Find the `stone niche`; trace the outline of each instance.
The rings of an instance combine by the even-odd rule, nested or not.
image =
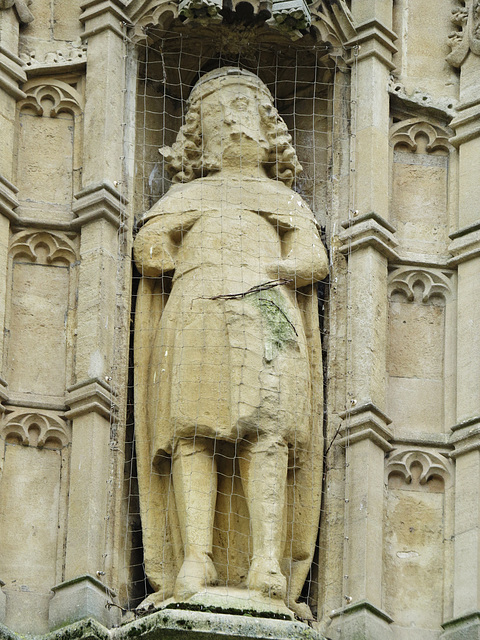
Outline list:
[[[138,218],[145,212],[167,191],[170,183],[159,148],[172,144],[183,121],[186,110],[186,100],[192,87],[202,74],[220,66],[237,66],[256,73],[268,87],[274,97],[276,106],[287,125],[303,170],[296,187],[312,209],[322,225],[326,225],[327,173],[331,143],[334,64],[328,59],[326,46],[316,44],[313,38],[306,35],[298,45],[276,33],[274,38],[266,26],[230,32],[223,24],[212,30],[196,25],[195,33],[184,28],[173,29],[168,36],[161,29],[148,31],[153,44],[139,47],[139,75],[137,91],[137,103],[135,213]]]
[[[17,173],[17,185],[21,194],[18,212],[22,217],[63,222],[70,221],[73,217],[72,209],[73,193],[79,190],[80,183],[82,119],[82,80],[80,76],[57,77],[53,78],[38,77],[28,81],[25,86],[26,99],[19,103],[19,128],[17,152],[17,164],[20,169]]]
[[[441,436],[446,430],[451,411],[453,364],[451,360],[451,349],[453,310],[451,290],[453,274],[447,270],[422,270],[412,267],[393,267],[389,277],[389,321],[387,362],[388,378],[388,414],[393,419],[396,439],[423,434]]]
[[[77,249],[74,241],[64,234],[29,231],[22,231],[12,236],[10,252],[10,272],[9,309],[7,329],[8,335],[5,369],[11,396],[18,402],[28,403],[34,400],[63,408],[65,389],[71,377],[71,364],[74,324],[75,288]]]
[[[0,556],[0,572],[5,583],[3,589],[7,597],[7,626],[25,633],[38,633],[48,631],[48,603],[52,595],[50,587],[61,579],[63,563],[63,552],[68,481],[70,426],[57,412],[16,410],[7,412],[0,424],[0,536],[2,542],[2,552]]]
[[[383,557],[384,585],[383,594],[385,611],[395,620],[394,624],[408,629],[408,638],[437,638],[438,632],[429,630],[438,629],[449,612],[448,608],[452,560],[452,545],[449,539],[453,532],[449,514],[453,498],[452,465],[446,450],[419,449],[404,446],[395,449],[386,460],[385,482],[386,486],[384,526],[384,552]],[[398,630],[398,637],[404,637]]]
[[[397,228],[396,238],[399,242],[402,251],[408,255],[429,256],[433,258],[447,258],[448,237],[447,188],[450,146],[448,142],[448,131],[440,126],[434,125],[417,118],[403,119],[394,118],[394,124],[391,129],[391,144],[393,151],[391,201],[392,222]]]
[[[139,46],[139,76],[137,90],[137,102],[135,214],[139,220],[168,189],[170,184],[162,156],[157,150],[174,142],[186,112],[186,100],[194,84],[202,74],[222,66],[235,66],[257,74],[267,86],[274,97],[276,106],[287,125],[300,161],[304,169],[296,187],[322,225],[326,224],[328,161],[331,152],[333,121],[332,117],[334,66],[328,58],[326,48],[320,44],[316,50],[314,39],[306,35],[299,45],[277,34],[273,37],[267,27],[229,30],[223,25],[210,30],[197,25],[194,34],[179,25],[167,34],[159,28],[148,31],[149,43]],[[234,464],[235,452],[226,448],[219,457],[218,479],[219,483],[213,543],[218,560],[216,567],[221,585],[238,582],[251,554],[251,542],[248,527],[248,511],[238,472]],[[145,581],[135,549],[137,543],[135,536],[128,543],[132,549],[125,565],[131,566],[129,606],[137,604],[146,596]],[[318,567],[312,566],[311,582],[305,589],[310,607],[316,611]],[[132,530],[140,530],[135,495],[132,495],[130,519]],[[243,540],[241,548],[231,545],[234,538]],[[171,473],[168,467],[160,473]]]

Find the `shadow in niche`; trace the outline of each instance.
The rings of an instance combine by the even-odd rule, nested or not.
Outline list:
[[[325,343],[325,309],[329,288],[329,275],[324,280],[317,283],[317,294],[319,327],[322,349],[323,398],[322,430],[324,446],[324,459],[322,479],[321,504],[318,530],[315,545],[315,549],[312,562],[300,596],[299,601],[307,604],[310,608],[315,619],[317,619],[318,613],[318,606],[320,571],[320,531],[326,488],[326,458],[327,436],[327,368],[328,364],[327,359],[327,347]],[[325,227],[322,226],[321,231],[322,240],[329,256],[328,247],[326,241]]]
[[[139,497],[134,430],[134,333],[135,303],[140,277],[132,257],[132,299],[129,359],[128,389],[126,425],[125,463],[125,483],[127,488],[126,497],[128,504],[127,522],[128,521],[127,543],[129,550],[129,556],[126,560],[129,571],[129,583],[127,587],[127,603],[122,603],[129,610],[135,609],[153,590],[150,586],[146,577],[144,565],[142,528],[140,517]]]
[[[142,530],[140,516],[134,432],[134,373],[133,364],[134,342],[133,331],[136,305],[132,304],[132,311],[129,376],[129,391],[127,415],[126,457],[125,470],[125,481],[128,488],[128,520],[130,581],[127,590],[127,601],[125,605],[127,609],[134,610],[153,591],[146,576],[144,564]],[[307,604],[316,618],[317,611],[318,587],[319,573],[319,534],[317,534],[316,545],[313,561],[308,573],[299,601]],[[233,461],[236,456],[235,452],[230,450],[235,446],[222,444],[226,447],[218,451],[219,473],[220,477],[237,477],[237,493],[241,494],[241,482],[235,470],[223,468]],[[324,315],[326,296],[328,289],[328,278],[322,282],[318,283],[317,290],[319,317],[319,330],[322,337],[322,344],[324,375],[324,394],[326,375],[326,359],[325,346],[323,342],[324,328]],[[135,302],[140,278],[137,268],[133,265],[133,279],[132,294]],[[222,510],[221,504],[217,504],[216,510]],[[323,501],[324,486],[322,486],[322,505]],[[245,511],[242,517],[248,517]],[[325,423],[325,409],[323,422]],[[323,479],[323,485],[325,481],[325,473]],[[221,543],[216,541],[217,547]],[[228,556],[228,549],[224,551]],[[228,498],[227,493],[223,494]],[[247,550],[242,551],[248,554]]]
[[[137,192],[139,200],[136,210],[138,214],[148,210],[171,186],[162,159],[158,160],[158,148],[173,144],[177,133],[184,120],[186,99],[194,85],[203,74],[223,66],[240,67],[257,74],[267,85],[275,99],[275,103],[290,131],[304,171],[295,189],[319,215],[321,224],[325,223],[325,212],[323,186],[318,186],[319,179],[326,185],[329,145],[327,137],[332,99],[333,73],[329,62],[325,59],[326,47],[302,46],[286,42],[282,45],[282,37],[276,33],[275,41],[256,40],[257,32],[253,30],[253,41],[246,46],[241,38],[249,33],[225,26],[229,10],[225,10],[223,29],[216,38],[211,35],[203,41],[199,30],[195,35],[173,34],[160,37],[161,51],[151,47],[140,62],[139,88],[140,92],[138,108],[146,114],[138,146],[140,157]],[[136,480],[136,464],[133,440],[133,377],[130,383],[130,400],[131,424],[130,428],[131,452],[130,468],[135,477],[132,489],[135,493],[130,512],[132,548],[132,561],[136,565],[130,572],[132,577],[131,606],[135,606],[151,591],[144,572],[141,528]],[[314,609],[318,598],[319,557],[319,541],[317,537],[314,559],[299,599]],[[318,285],[319,329],[323,339],[324,306],[328,285],[327,280]],[[238,41],[238,50],[234,52],[221,36],[228,30]],[[322,339],[325,395],[326,367],[326,345]],[[161,178],[157,183],[150,179],[154,169]],[[250,15],[249,5],[245,2],[245,17]],[[313,136],[317,142],[312,153]],[[323,422],[324,437],[326,420],[324,415]],[[322,485],[322,506],[325,487]],[[320,177],[318,167],[324,169]],[[138,279],[134,285],[135,291],[138,286]]]

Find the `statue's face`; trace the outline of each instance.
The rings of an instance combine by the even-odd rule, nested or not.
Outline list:
[[[223,87],[207,96],[202,100],[201,109],[201,117],[203,144],[205,149],[220,155],[225,163],[229,158],[238,160],[240,153],[242,158],[246,163],[250,160],[257,162],[262,162],[268,145],[265,137],[264,128],[259,112],[260,98],[258,91],[245,85],[240,84]]]

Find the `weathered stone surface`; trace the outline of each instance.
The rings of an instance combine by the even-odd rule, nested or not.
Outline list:
[[[265,617],[257,617],[250,615],[234,615],[226,613],[212,613],[187,610],[176,610],[166,609],[110,630],[92,618],[68,625],[52,633],[30,636],[34,640],[124,640],[135,638],[142,640],[181,640],[188,638],[206,640],[238,640],[242,638],[253,638],[257,640],[323,640],[322,636],[306,624]],[[0,624],[0,637],[4,640],[20,640],[20,636]]]
[[[397,67],[395,71],[406,84],[407,93],[412,93],[416,90],[422,90],[428,94],[438,96],[456,98],[456,84],[453,69],[446,63],[445,58],[447,52],[446,41],[452,30],[450,7],[448,2],[444,4],[446,11],[438,11],[438,6],[428,0],[417,0],[413,6],[408,0],[401,0],[394,5],[393,29],[399,37],[395,42],[399,52],[392,57]],[[452,11],[454,7],[452,2]]]
[[[91,617],[106,627],[110,627],[119,621],[119,611],[114,605],[115,595],[97,579],[88,575],[84,575],[54,586],[52,590],[54,594],[49,606],[49,625],[51,629],[56,629],[83,619]]]
[[[312,381],[320,381],[320,356],[311,285],[327,274],[327,259],[311,213],[301,198],[288,188],[299,166],[285,125],[274,110],[269,92],[256,75],[227,67],[203,76],[192,91],[186,122],[173,147],[164,150],[174,182],[190,183],[175,186],[145,216],[147,221],[135,241],[135,260],[143,276],[136,312],[137,440],[140,490],[147,574],[156,592],[144,602],[157,605],[171,596],[177,601],[191,601],[192,596],[217,583],[241,587],[254,604],[256,592],[295,609],[311,562],[319,503],[320,441],[316,401],[312,397]],[[233,533],[230,519],[239,510],[235,505],[222,514],[217,507],[217,451],[230,458],[224,443],[236,443],[240,475],[247,508]],[[159,485],[161,467],[151,468],[157,458],[167,464],[171,454],[176,515],[172,516],[167,503],[168,487]],[[213,534],[214,527],[227,536],[228,549],[243,549],[240,567],[228,559],[222,568]],[[159,548],[164,535],[173,534],[182,536],[173,549],[172,566],[166,570]],[[174,271],[173,287],[164,308],[155,310],[163,274]],[[290,151],[277,158],[279,183],[269,178],[267,162],[276,151],[272,136]],[[203,146],[190,166],[186,150],[192,135],[202,136]],[[288,471],[289,449],[296,470],[295,481]],[[292,523],[292,538],[285,541],[286,516]],[[287,517],[287,491],[294,507]],[[303,299],[296,291],[301,287],[309,287]],[[200,175],[202,165],[208,176],[188,182]],[[250,560],[246,543],[252,547]],[[202,254],[209,247],[208,259]]]
[[[236,640],[240,638],[255,638],[259,640],[322,640],[322,636],[311,628],[301,623],[247,615],[233,615],[226,613],[210,613],[185,610],[167,610],[163,610],[130,623],[111,632],[112,639],[119,640],[134,637],[144,640],[156,640],[161,638],[167,640],[174,640],[188,637],[193,639],[198,637],[207,640]]]
[[[478,640],[480,601],[480,222],[478,212],[480,197],[480,6],[477,0],[347,0],[289,3],[285,34],[260,21],[274,9],[271,2],[252,0],[251,8],[235,0],[210,20],[207,3],[191,2],[187,25],[178,19],[179,3],[160,0],[0,0],[0,329],[0,544],[0,625],[0,638],[46,634],[49,606],[55,626],[89,614],[111,626],[120,609],[104,610],[114,588],[123,607],[134,608],[148,594],[144,572],[133,455],[133,407],[126,419],[127,393],[140,394],[128,374],[131,251],[133,218],[181,193],[168,215],[179,216],[191,191],[173,187],[157,148],[174,144],[192,86],[203,72],[228,63],[254,70],[269,86],[295,141],[295,149],[306,171],[293,190],[252,174],[235,190],[230,180],[197,175],[202,190],[202,215],[222,206],[229,224],[246,209],[263,212],[260,224],[231,246],[241,262],[265,263],[277,232],[288,240],[282,206],[284,195],[306,201],[323,228],[330,253],[330,282],[321,289],[327,397],[324,408],[320,380],[315,383],[316,412],[324,415],[326,465],[321,479],[322,451],[312,452],[313,482],[304,481],[290,454],[286,501],[302,512],[292,532],[290,515],[274,517],[288,526],[289,554],[311,570],[305,592],[323,631],[329,638],[400,640]],[[210,453],[208,471],[183,482],[184,493],[196,496],[194,542],[201,544],[199,504],[216,504],[211,544],[219,580],[239,588],[214,586],[195,597],[198,606],[233,605],[288,615],[294,599],[251,597],[243,585],[252,559],[250,514],[238,462],[243,453],[234,442],[216,442],[217,486],[211,484],[212,449],[197,440],[200,451]],[[275,340],[263,341],[255,313],[275,318],[276,289],[259,292],[269,300],[238,303],[251,318],[252,369],[234,385],[236,367],[224,358],[191,358],[189,385],[170,385],[183,399],[162,405],[214,416],[217,432],[225,421],[227,398],[258,408],[258,372],[283,341],[294,342],[289,322],[277,321]],[[164,611],[113,630],[94,622],[79,622],[42,637],[107,640],[140,633],[149,638],[184,637],[186,619],[200,637],[293,637],[306,631],[294,623],[215,613]],[[183,560],[182,522],[175,522],[165,537],[144,529],[145,558],[160,558],[154,569],[169,575],[165,589],[172,591]],[[195,329],[226,327],[237,341],[230,352],[242,353],[242,326],[230,321],[237,300],[213,301],[211,288],[192,303],[208,309]],[[300,357],[285,364],[285,405],[274,403],[273,415],[290,411],[300,431],[306,394],[298,392],[305,372]],[[153,235],[143,248],[155,261],[187,244],[195,229],[164,229],[152,219],[142,227]],[[204,95],[203,120],[222,138],[221,101]],[[186,503],[166,489],[155,504],[181,520]],[[224,231],[199,242],[208,260],[223,246]],[[259,154],[242,133],[236,155],[246,164]],[[170,450],[154,461],[165,485],[171,484]],[[245,293],[245,283],[235,272],[221,293]],[[323,495],[318,554],[310,561],[319,520],[312,508]],[[279,452],[261,468],[261,479],[278,471]],[[247,135],[254,136],[258,113],[252,110],[246,119]],[[230,319],[222,324],[210,309],[223,303]],[[298,501],[292,480],[308,489],[309,501]],[[186,338],[181,363],[199,346]],[[90,573],[83,587],[61,584]],[[280,572],[289,575],[291,566],[286,554]],[[186,303],[181,317],[196,320]],[[279,483],[275,505],[282,504],[284,493]],[[308,34],[297,29],[313,17]],[[190,455],[179,467],[188,475]],[[276,184],[266,195],[258,186]],[[305,256],[307,242],[293,251]],[[220,373],[220,383],[213,392],[211,382]],[[124,455],[131,464],[124,479]]]
[[[68,220],[72,218],[71,208],[74,174],[73,169],[74,119],[71,114],[61,113],[57,118],[51,118],[48,112],[42,118],[30,112],[22,112],[20,124],[20,138],[18,146],[18,163],[23,168],[19,176],[19,189],[22,195],[21,213],[25,217],[45,218],[45,209],[48,210],[49,217],[60,220]]]

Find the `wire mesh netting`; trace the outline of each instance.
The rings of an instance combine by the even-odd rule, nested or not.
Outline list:
[[[327,327],[324,313],[329,294],[327,246],[338,207],[338,183],[350,169],[344,155],[349,142],[350,102],[343,73],[325,47],[257,38],[246,44],[240,31],[209,38],[207,33],[153,34],[138,50],[135,146],[131,146],[135,170],[134,207],[136,223],[133,324],[127,419],[127,525],[123,558],[130,610],[148,598],[153,606],[188,599],[207,607],[219,602],[234,609],[270,609],[276,601],[279,615],[286,613],[281,601],[302,618],[316,614],[319,595],[325,588],[318,534],[321,514],[325,450],[332,448],[324,416]]]

